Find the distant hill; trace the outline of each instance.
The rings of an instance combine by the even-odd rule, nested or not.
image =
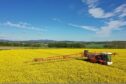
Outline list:
[[[51,48],[126,48],[126,41],[100,41],[102,42],[98,41],[100,42],[94,41],[89,42],[83,41],[63,41],[49,40],[34,40],[20,41],[16,41],[6,40],[0,39],[0,46],[9,46],[18,47],[16,46],[21,47],[36,47]]]
[[[19,41],[7,40],[0,39],[0,42],[54,42],[54,40],[29,40]]]

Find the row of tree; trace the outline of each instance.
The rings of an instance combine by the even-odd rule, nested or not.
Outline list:
[[[0,42],[0,46],[9,46],[24,47],[36,47],[51,48],[125,48],[126,50],[126,41],[119,41],[105,42],[73,42],[61,41],[49,42],[43,43],[45,42],[29,42],[31,41],[25,42],[19,42],[21,41],[17,42],[13,42],[15,41],[9,42],[11,41],[7,41],[5,42]]]
[[[33,43],[25,42],[27,43],[21,42],[0,42],[0,46],[7,46],[20,47],[44,47],[46,45],[42,43]]]
[[[53,47],[58,48],[85,48],[85,44],[83,43],[74,43],[70,42],[72,43],[62,42],[54,42],[52,43],[48,43],[48,47],[55,48]]]
[[[124,41],[115,41],[111,42],[107,42],[104,46],[104,48],[123,48],[121,49],[125,48],[126,50],[126,42]]]

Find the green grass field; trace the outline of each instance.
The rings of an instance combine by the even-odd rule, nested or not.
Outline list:
[[[1,50],[0,53],[0,83],[15,83],[13,82],[20,83],[33,83],[31,82],[38,83],[82,83],[126,83],[126,49],[88,49],[92,52],[101,52],[105,51],[114,52],[118,53],[118,55],[112,57],[113,65],[108,66],[94,63],[92,63],[82,60],[77,59],[63,60],[54,61],[42,62],[36,63],[31,61],[35,58],[45,57],[54,56],[64,55],[76,53],[83,52],[84,49],[16,49],[14,50]]]

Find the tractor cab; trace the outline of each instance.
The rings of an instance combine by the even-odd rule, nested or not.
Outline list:
[[[112,53],[108,52],[105,52],[101,53],[101,60],[103,60],[104,64],[109,65],[111,65],[113,63],[111,59],[111,57]]]

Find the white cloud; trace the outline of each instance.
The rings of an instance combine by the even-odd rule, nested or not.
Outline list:
[[[121,11],[125,10],[126,6],[126,4],[123,4],[119,6],[115,9],[115,12],[119,13],[117,12],[123,12]]]
[[[97,30],[98,32],[98,29],[92,26],[87,26],[83,25],[85,26],[80,25],[70,24],[72,23],[68,24],[70,26],[83,29],[90,31],[96,32]]]
[[[108,18],[114,16],[114,13],[110,12],[105,12],[102,8],[98,7],[97,8],[97,4],[99,0],[83,0],[81,1],[87,4],[89,9],[88,8],[89,15],[90,13],[92,17],[93,16],[95,18]]]
[[[9,35],[5,33],[0,33],[0,39],[4,39],[9,38],[10,35]]]
[[[107,17],[109,21],[103,26],[102,25],[99,29],[98,27],[99,30],[95,31],[98,35],[99,36],[110,36],[110,35],[114,30],[118,31],[121,30],[122,27],[126,26],[126,21],[122,19],[125,17],[126,17],[126,4],[121,4],[121,5],[116,7],[116,8],[109,12],[106,12],[103,8],[99,7],[98,6],[100,0],[82,0],[82,2],[87,4],[88,6],[88,12],[92,17],[97,18],[101,18],[106,20]]]
[[[46,31],[46,30],[41,28],[35,27],[27,23],[19,22],[20,23],[15,23],[8,21],[4,23],[0,23],[4,26],[17,28],[24,29],[25,29],[37,31]]]
[[[0,34],[0,38],[5,38],[6,36],[7,35]]]
[[[52,18],[53,21],[56,21],[60,23],[63,22],[58,18]]]
[[[109,36],[110,36],[110,35],[114,30],[118,31],[121,30],[122,27],[126,26],[126,21],[120,20],[112,20],[108,22],[107,22],[105,26],[100,26],[102,27],[97,28],[93,26],[87,26],[83,25],[85,26],[80,25],[70,24],[67,25],[74,27],[79,28],[90,31],[94,32],[99,36],[103,36],[101,37],[105,36],[103,37]]]
[[[95,7],[97,4],[96,3],[100,0],[82,0],[82,2],[87,4],[89,8]]]
[[[109,36],[113,30],[117,30],[122,27],[125,26],[126,26],[126,21],[120,20],[113,20],[109,22],[104,26],[103,25],[97,33],[98,34],[105,36]]]
[[[122,4],[110,12],[104,12],[106,11],[102,8],[97,6],[99,5],[97,5],[99,2],[99,0],[82,0],[82,2],[87,4],[88,5],[88,9],[89,15],[90,13],[92,17],[93,16],[95,18],[110,18],[114,16],[119,17],[125,17],[126,15],[126,4]]]
[[[126,15],[126,4],[123,4],[119,6],[114,10],[114,12],[119,14],[119,17],[125,17]]]
[[[90,8],[88,11],[93,17],[98,18],[107,18],[113,16],[113,13],[105,13],[105,11],[101,8]]]

